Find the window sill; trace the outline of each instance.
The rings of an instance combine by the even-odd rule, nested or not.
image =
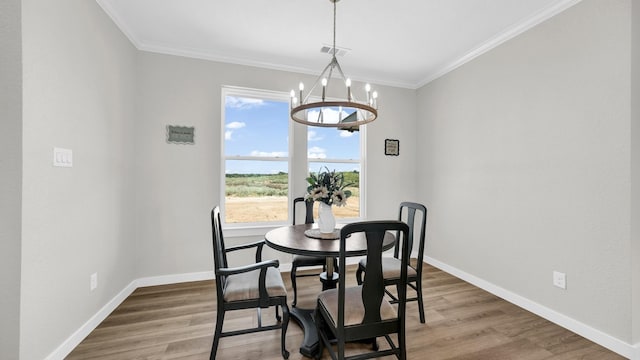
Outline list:
[[[224,229],[224,236],[230,238],[241,237],[264,236],[267,232],[276,228],[281,227],[287,225],[284,223],[279,224],[275,223],[274,224],[262,225],[264,224],[256,225],[251,224],[237,225],[227,225]]]

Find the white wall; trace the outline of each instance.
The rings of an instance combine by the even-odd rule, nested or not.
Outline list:
[[[420,89],[418,96],[418,173],[420,198],[430,205],[427,255],[543,306],[558,312],[627,343],[631,343],[631,279],[630,204],[631,174],[630,111],[631,33],[630,0],[601,1],[587,0]],[[567,290],[553,287],[551,273],[555,270],[567,273]]]
[[[142,52],[139,57],[137,101],[139,105],[139,117],[136,123],[136,146],[137,236],[139,249],[138,276],[143,277],[208,271],[212,270],[211,235],[209,211],[219,202],[220,172],[221,86],[231,86],[287,92],[301,80],[310,83],[315,79],[311,76]],[[379,190],[368,197],[367,212],[370,218],[396,216],[396,210],[400,201],[411,198],[415,188],[413,165],[415,161],[415,91],[388,87],[377,87],[381,98],[380,118],[368,126],[368,167],[365,175],[369,188]],[[178,145],[166,143],[166,125],[195,126],[195,145]],[[401,140],[401,156],[392,158],[384,156],[384,140],[387,136]],[[268,250],[268,257],[279,257],[284,264],[290,261],[290,257]],[[247,239],[231,239],[227,241],[246,241]],[[303,130],[297,134],[307,137]]]
[[[2,129],[2,138],[0,145],[0,204],[0,359],[17,359],[19,352],[20,281],[21,253],[21,215],[22,145],[22,75],[21,30],[21,2],[17,0],[0,1],[0,109]]]
[[[640,64],[640,0],[632,0],[632,54],[631,61],[632,65],[631,112],[631,171],[632,185],[631,190],[632,198],[631,221],[632,261],[632,272],[633,295],[632,299],[633,309],[633,342],[637,344],[637,358],[640,359],[640,222],[636,220],[640,218]]]
[[[95,2],[79,0],[44,1],[26,0],[22,2],[24,114],[23,156],[22,281],[20,358],[26,360],[45,358],[129,284],[134,278],[135,249],[134,227],[135,223],[133,178],[135,79],[136,51]],[[55,146],[73,149],[73,168],[52,167],[52,150]],[[89,288],[90,274],[98,272],[98,288],[92,293]]]

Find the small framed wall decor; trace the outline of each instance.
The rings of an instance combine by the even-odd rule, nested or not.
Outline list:
[[[167,125],[167,142],[175,144],[194,144],[194,134],[195,130],[194,127],[178,126]]]
[[[385,139],[385,155],[390,156],[399,156],[399,140],[395,139]]]

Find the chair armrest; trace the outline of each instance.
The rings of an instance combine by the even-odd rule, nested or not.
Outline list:
[[[262,261],[262,250],[264,246],[265,242],[264,240],[262,240],[252,243],[235,246],[227,248],[226,250],[227,254],[229,252],[241,250],[250,249],[255,247],[256,249],[256,263],[258,263]]]
[[[239,267],[229,268],[221,268],[216,271],[216,277],[219,275],[225,276],[253,271],[260,270],[258,282],[259,298],[260,307],[265,308],[269,306],[269,297],[266,286],[266,279],[267,269],[271,267],[275,268],[279,267],[279,261],[275,259]]]
[[[265,269],[269,267],[275,267],[275,268],[279,267],[279,260],[274,259],[272,260],[268,260],[256,263],[243,266],[228,268],[221,268],[216,271],[216,275],[220,275],[225,276],[231,275],[248,272],[260,269]]]

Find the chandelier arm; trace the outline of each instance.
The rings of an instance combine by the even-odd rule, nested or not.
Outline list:
[[[335,66],[333,67],[337,68],[338,71],[341,76],[346,83],[346,77],[342,70],[340,65],[336,58],[335,62]],[[353,103],[354,102],[358,101],[357,100],[356,96],[352,93],[351,95]]]
[[[332,69],[333,65],[333,62],[330,62],[323,70],[309,90],[307,94],[304,99],[305,100],[301,99],[301,103],[306,103],[309,99],[314,90],[321,81],[323,77],[323,76],[327,71],[328,69]]]

